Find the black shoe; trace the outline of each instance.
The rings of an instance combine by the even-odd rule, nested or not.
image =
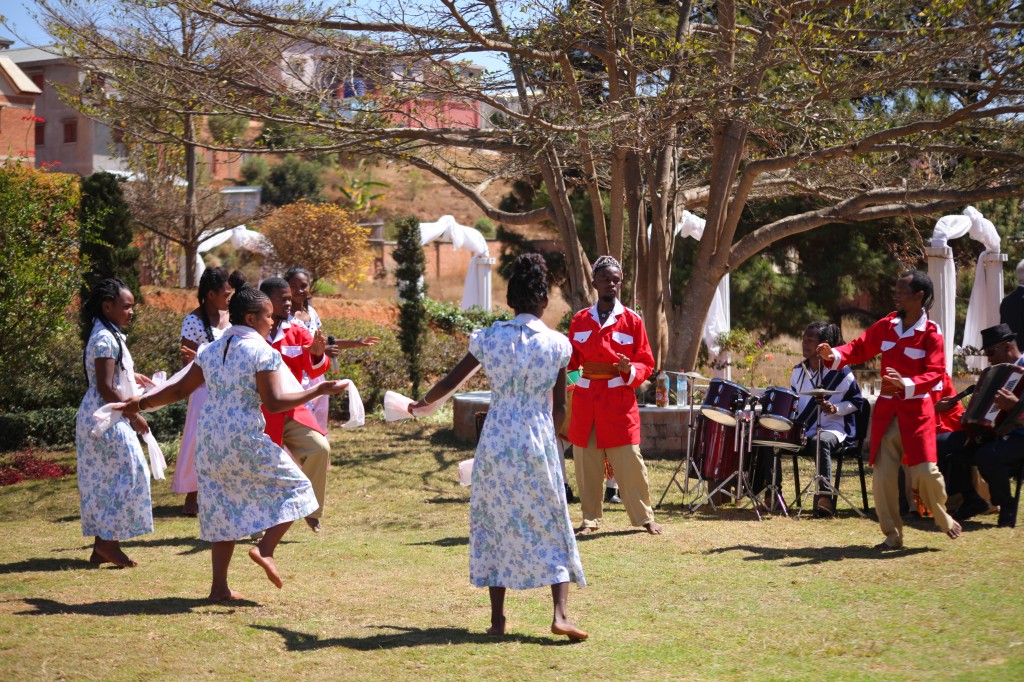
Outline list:
[[[961,505],[951,516],[957,521],[964,521],[986,512],[990,504],[980,497],[974,497],[964,501]]]
[[[569,484],[565,484],[565,489],[566,499],[567,503],[572,503],[577,501],[574,496],[572,488]]]

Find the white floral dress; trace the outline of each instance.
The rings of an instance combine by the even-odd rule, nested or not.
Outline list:
[[[564,336],[545,327],[535,316],[521,315],[511,321],[501,322],[472,334],[468,350],[481,364],[491,385],[491,403],[474,460],[470,509],[470,578],[473,585],[526,589],[573,581],[586,585],[565,496],[565,487],[552,416],[552,390],[560,369],[567,365],[573,348]]]
[[[127,419],[122,418],[99,437],[92,436],[90,431],[96,425],[92,414],[106,403],[97,389],[95,363],[98,358],[111,358],[115,360],[114,386],[126,379],[120,375],[133,365],[123,335],[118,332],[121,342],[120,347],[113,333],[97,321],[93,328],[85,350],[85,364],[89,387],[80,405],[76,421],[77,476],[79,489],[82,532],[84,536],[98,536],[104,540],[125,540],[153,532],[153,523],[149,468],[138,438]],[[120,351],[122,363],[117,362]],[[126,378],[134,383],[134,376]]]
[[[261,403],[256,382],[256,372],[275,371],[283,365],[281,355],[251,329],[233,326],[222,337],[205,348],[195,361],[203,370],[209,397],[199,418],[199,439],[195,457],[198,476],[200,537],[211,542],[232,541],[286,522],[301,519],[313,513],[319,506],[310,483],[291,457],[264,434],[265,423],[260,407]],[[236,333],[246,329],[256,338],[242,338]]]
[[[194,461],[199,415],[209,395],[204,383],[194,391],[189,398],[184,429],[170,490],[179,495],[198,491],[198,481]],[[192,312],[183,320],[181,337],[193,342],[199,347],[209,342],[202,320]],[[211,326],[211,331],[215,340],[223,336],[224,330]]]

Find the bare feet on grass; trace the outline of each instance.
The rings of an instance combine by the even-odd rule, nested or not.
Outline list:
[[[198,498],[196,492],[186,493],[186,495],[183,506],[183,514],[187,516],[194,517],[198,516]]]
[[[585,526],[581,526],[575,530],[575,536],[584,536],[596,534],[599,530],[597,528]]]
[[[94,545],[93,551],[89,559],[90,563],[97,565],[105,563],[112,563],[121,568],[132,568],[138,566],[137,562],[128,557],[121,549],[117,541],[108,541],[97,539]]]
[[[662,535],[663,531],[662,527],[654,521],[652,521],[644,525],[644,527],[649,534],[654,535]]]
[[[282,588],[283,582],[276,568],[276,564],[272,556],[263,556],[260,551],[260,547],[256,546],[251,548],[248,553],[251,560],[262,567],[265,571],[268,578],[278,589]]]
[[[233,590],[225,588],[224,590],[218,589],[212,590],[208,598],[212,602],[218,602],[243,599],[243,595]]]
[[[503,617],[499,619],[492,619],[491,627],[486,630],[486,634],[493,636],[500,636],[505,634],[506,623],[506,619]]]
[[[551,627],[551,633],[558,635],[566,635],[571,641],[580,641],[588,639],[588,634],[574,626],[571,621],[567,620],[554,620]]]

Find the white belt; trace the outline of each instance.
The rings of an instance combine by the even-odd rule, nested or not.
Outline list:
[[[626,385],[626,383],[621,377],[615,377],[609,380],[608,379],[607,388],[612,388]],[[579,388],[590,388],[591,379],[580,377],[574,385]]]

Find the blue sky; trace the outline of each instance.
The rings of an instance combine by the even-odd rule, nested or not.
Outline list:
[[[8,0],[0,11],[0,15],[5,16],[5,23],[13,27],[13,31],[4,26],[0,26],[0,36],[16,41],[13,47],[25,47],[31,44],[38,45],[51,43],[47,35],[36,23],[29,13],[34,11],[35,3],[27,0]],[[15,35],[15,31],[21,36]]]

